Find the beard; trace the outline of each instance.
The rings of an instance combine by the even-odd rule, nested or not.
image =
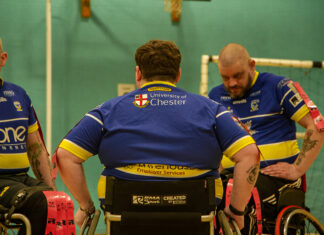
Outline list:
[[[237,86],[227,87],[225,86],[226,91],[227,91],[232,99],[239,99],[245,96],[252,86],[253,79],[251,75],[249,73],[248,75],[248,81],[246,85],[244,86]],[[232,89],[240,89],[240,91],[232,91]]]

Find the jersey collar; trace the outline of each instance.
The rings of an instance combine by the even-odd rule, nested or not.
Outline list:
[[[141,88],[146,87],[144,86],[159,84],[167,85],[171,86],[176,87],[176,85],[170,82],[160,81],[154,81],[152,82],[148,82],[142,85]]]
[[[258,71],[255,71],[255,75],[253,79],[253,81],[251,87],[253,87],[257,80],[259,73]]]

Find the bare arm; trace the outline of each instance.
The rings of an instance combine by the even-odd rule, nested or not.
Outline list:
[[[309,168],[315,160],[320,152],[323,143],[324,137],[324,132],[319,132],[316,127],[309,112],[308,114],[303,117],[298,123],[306,129],[304,138],[301,150],[294,163],[292,164],[281,162],[267,167],[262,169],[261,172],[268,175],[276,177],[284,178],[290,180],[295,180],[304,175]]]
[[[230,203],[234,208],[240,211],[244,211],[247,204],[251,195],[251,192],[254,186],[258,176],[259,170],[259,152],[255,144],[250,144],[239,151],[234,155],[232,159],[235,163],[234,169],[233,188],[231,196]],[[235,215],[231,211],[228,207],[224,209],[227,214],[234,219],[235,219],[239,227],[239,228],[243,228],[244,224],[244,217]]]
[[[57,164],[62,180],[78,203],[80,208],[86,209],[93,208],[93,202],[90,195],[87,185],[85,176],[82,164],[84,161],[66,150],[60,147],[57,152]],[[80,228],[83,222],[86,217],[86,213],[85,213],[79,209],[76,213],[75,218],[75,222]]]
[[[52,168],[48,154],[38,131],[34,131],[36,132],[30,133],[28,134],[27,139],[27,153],[31,167],[33,171],[35,176],[37,179],[42,181],[55,190],[56,190],[56,186],[54,181],[52,178]]]
[[[218,171],[220,174],[223,170],[224,169],[222,163],[220,163],[218,170]]]

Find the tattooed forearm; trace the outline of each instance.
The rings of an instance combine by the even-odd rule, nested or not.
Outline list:
[[[254,184],[256,180],[258,174],[259,168],[259,164],[256,164],[253,166],[247,171],[248,175],[247,180],[249,184]]]
[[[312,130],[307,130],[305,134],[305,135],[301,151],[296,162],[296,165],[300,165],[300,164],[305,157],[306,157],[306,153],[314,148],[318,142],[318,140],[312,140],[309,138],[313,135],[314,131]]]
[[[40,165],[39,156],[41,155],[42,151],[42,145],[37,143],[34,143],[27,147],[27,153],[29,158],[30,164],[37,179],[43,180],[43,178],[41,173],[39,170]]]

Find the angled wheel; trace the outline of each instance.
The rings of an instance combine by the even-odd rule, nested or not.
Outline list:
[[[240,230],[236,222],[234,221],[236,220],[230,220],[230,224],[231,224],[233,228],[234,234],[238,235],[242,235],[241,234]]]
[[[231,228],[228,220],[225,214],[221,209],[220,211],[218,211],[217,215],[220,226],[222,230],[222,234],[225,235],[233,235],[233,232]]]
[[[221,209],[217,214],[218,219],[220,226],[222,230],[222,234],[225,235],[232,235],[236,234],[237,235],[241,235],[240,231],[235,221],[233,220],[231,220],[229,221],[225,214]]]
[[[306,234],[317,234],[324,235],[324,226],[310,213],[306,210],[300,207],[296,206],[288,206],[281,210],[281,211],[278,215],[276,220],[275,231],[275,235]]]
[[[90,216],[87,216],[87,217],[83,223],[82,227],[81,228],[80,234],[82,235],[86,234],[87,235],[94,235],[98,222],[101,212],[100,210],[96,210],[94,214]]]

